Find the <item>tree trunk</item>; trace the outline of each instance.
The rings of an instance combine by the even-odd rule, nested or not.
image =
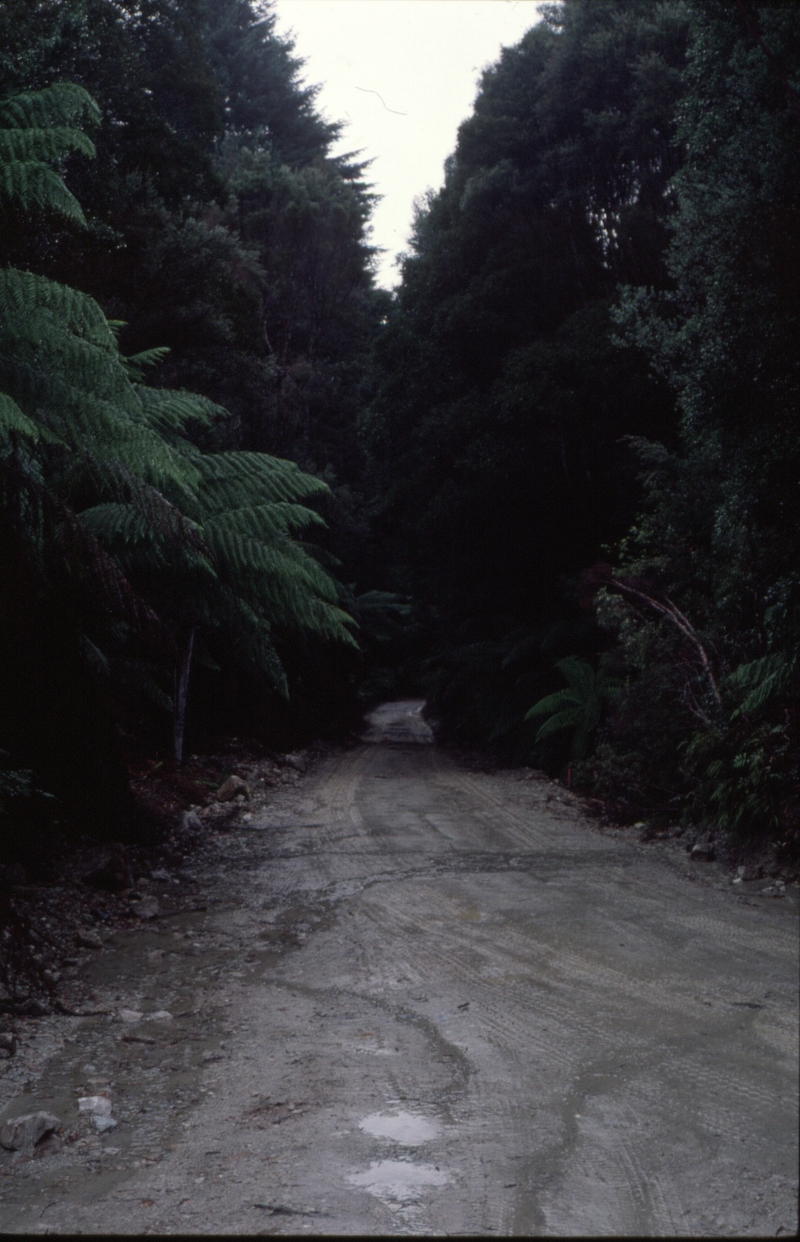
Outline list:
[[[191,627],[181,659],[180,671],[175,698],[174,717],[174,756],[177,763],[182,763],[183,757],[184,731],[189,679],[195,633],[195,628]]]

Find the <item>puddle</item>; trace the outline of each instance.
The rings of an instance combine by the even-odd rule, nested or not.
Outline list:
[[[406,1146],[416,1146],[437,1137],[441,1127],[435,1122],[421,1115],[402,1111],[396,1114],[371,1114],[359,1123],[359,1128],[374,1137],[388,1138]]]
[[[385,1160],[371,1163],[369,1170],[359,1173],[349,1175],[347,1180],[353,1185],[362,1187],[369,1193],[383,1199],[401,1201],[415,1198],[418,1190],[426,1185],[439,1186],[447,1184],[450,1180],[449,1173],[431,1165],[417,1164],[395,1160]]]

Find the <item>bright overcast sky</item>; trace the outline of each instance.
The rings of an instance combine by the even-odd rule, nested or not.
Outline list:
[[[442,185],[444,159],[454,150],[459,123],[471,113],[481,69],[496,61],[503,46],[513,45],[538,19],[538,0],[276,0],[277,33],[294,35],[296,54],[305,59],[304,79],[321,86],[316,105],[326,119],[346,122],[345,134],[334,149],[336,153],[360,150],[374,160],[367,178],[383,198],[373,213],[373,243],[386,249],[378,270],[378,282],[388,288],[398,283],[395,255],[406,249],[415,197]]]

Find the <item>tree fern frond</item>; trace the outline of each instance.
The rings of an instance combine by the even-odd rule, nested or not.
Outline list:
[[[182,391],[151,388],[137,383],[133,386],[141,402],[145,419],[155,430],[170,429],[180,429],[187,423],[194,421],[207,426],[214,420],[229,417],[228,411],[202,395]],[[157,350],[145,351],[150,354],[155,354]],[[135,359],[124,359],[125,363]],[[196,456],[200,456],[199,451],[195,450]]]
[[[0,102],[0,126],[8,128],[29,128],[34,127],[71,126],[80,121],[86,121],[99,124],[102,115],[98,106],[90,94],[82,87],[73,83],[57,83],[36,92],[19,93]]]
[[[583,718],[583,713],[580,706],[574,706],[555,713],[541,725],[536,735],[536,741],[540,741],[549,736],[564,729],[581,727]]]
[[[16,202],[25,209],[34,208],[54,211],[73,222],[85,227],[86,221],[78,200],[74,197],[57,174],[45,164],[33,161],[0,163],[0,196],[10,201]]]
[[[85,133],[75,128],[60,126],[60,127],[16,129],[0,129],[0,165],[15,162],[33,162],[56,161],[73,150],[93,158],[97,154],[94,145]]]
[[[314,495],[329,494],[331,489],[323,481],[301,471],[296,463],[254,452],[232,451],[204,456],[198,463],[203,477],[202,500],[210,516],[253,503],[256,499],[261,502],[290,501],[304,500]]]
[[[228,529],[217,521],[206,521],[203,525],[203,533],[215,557],[226,564],[229,572],[240,581],[242,587],[261,593],[265,591],[273,601],[294,599],[298,591],[315,593],[327,602],[336,602],[336,592],[332,580],[319,565],[288,539],[268,543]],[[252,574],[261,575],[261,582]]]
[[[170,346],[158,346],[138,353],[134,355],[120,355],[120,361],[130,381],[134,383],[141,383],[144,377],[144,367],[155,365],[164,359],[170,352]],[[109,321],[111,327],[114,328],[115,324]],[[121,322],[119,326],[124,326]]]
[[[214,518],[215,523],[231,531],[262,540],[275,536],[304,530],[311,526],[325,527],[324,519],[316,512],[301,505],[288,502],[277,502],[272,504],[252,505],[219,514]]]
[[[33,422],[26,416],[15,402],[7,394],[0,392],[0,435],[5,435],[9,431],[13,431],[23,435],[35,441],[39,438],[39,430]]]
[[[546,714],[571,709],[580,705],[581,700],[573,691],[564,689],[553,693],[540,700],[525,713],[524,721]]]
[[[288,684],[285,671],[272,641],[269,624],[234,592],[223,588],[220,594],[223,616],[227,624],[229,639],[240,659],[266,675],[271,684],[284,698],[288,698]]]
[[[126,544],[134,544],[147,538],[150,533],[146,522],[132,505],[113,502],[105,502],[81,511],[78,516],[92,534],[107,544],[111,544],[117,539]]]
[[[594,692],[596,676],[594,670],[588,661],[573,657],[567,657],[556,662],[555,666],[565,679],[572,690],[582,699]]]
[[[71,287],[38,275],[15,268],[0,269],[0,316],[11,323],[11,315],[21,322],[35,310],[49,311],[65,330],[78,335],[85,335],[99,345],[105,344],[112,353],[117,347],[114,335],[98,303],[91,297]]]
[[[739,666],[726,678],[726,686],[747,692],[743,701],[733,714],[733,719],[743,715],[751,715],[758,711],[776,691],[780,691],[788,685],[797,670],[798,658],[796,653],[790,655],[784,652],[777,652]]]

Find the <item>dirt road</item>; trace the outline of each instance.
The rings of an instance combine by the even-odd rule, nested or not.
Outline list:
[[[107,1090],[120,1125],[101,1137],[85,1128],[44,1159],[3,1156],[0,1229],[36,1232],[388,1233],[731,1235],[793,1233],[797,1226],[797,897],[774,901],[727,887],[713,864],[690,864],[676,851],[635,845],[582,819],[578,803],[550,782],[467,772],[431,744],[415,703],[380,708],[364,746],[325,760],[298,788],[279,796],[265,817],[226,836],[214,869],[199,878],[219,899],[206,910],[118,936],[90,965],[97,995],[144,1014],[139,1020],[66,1019],[66,1036],[51,1032],[33,1089],[9,1101],[4,1116],[42,1108],[75,1119],[77,1094]]]

